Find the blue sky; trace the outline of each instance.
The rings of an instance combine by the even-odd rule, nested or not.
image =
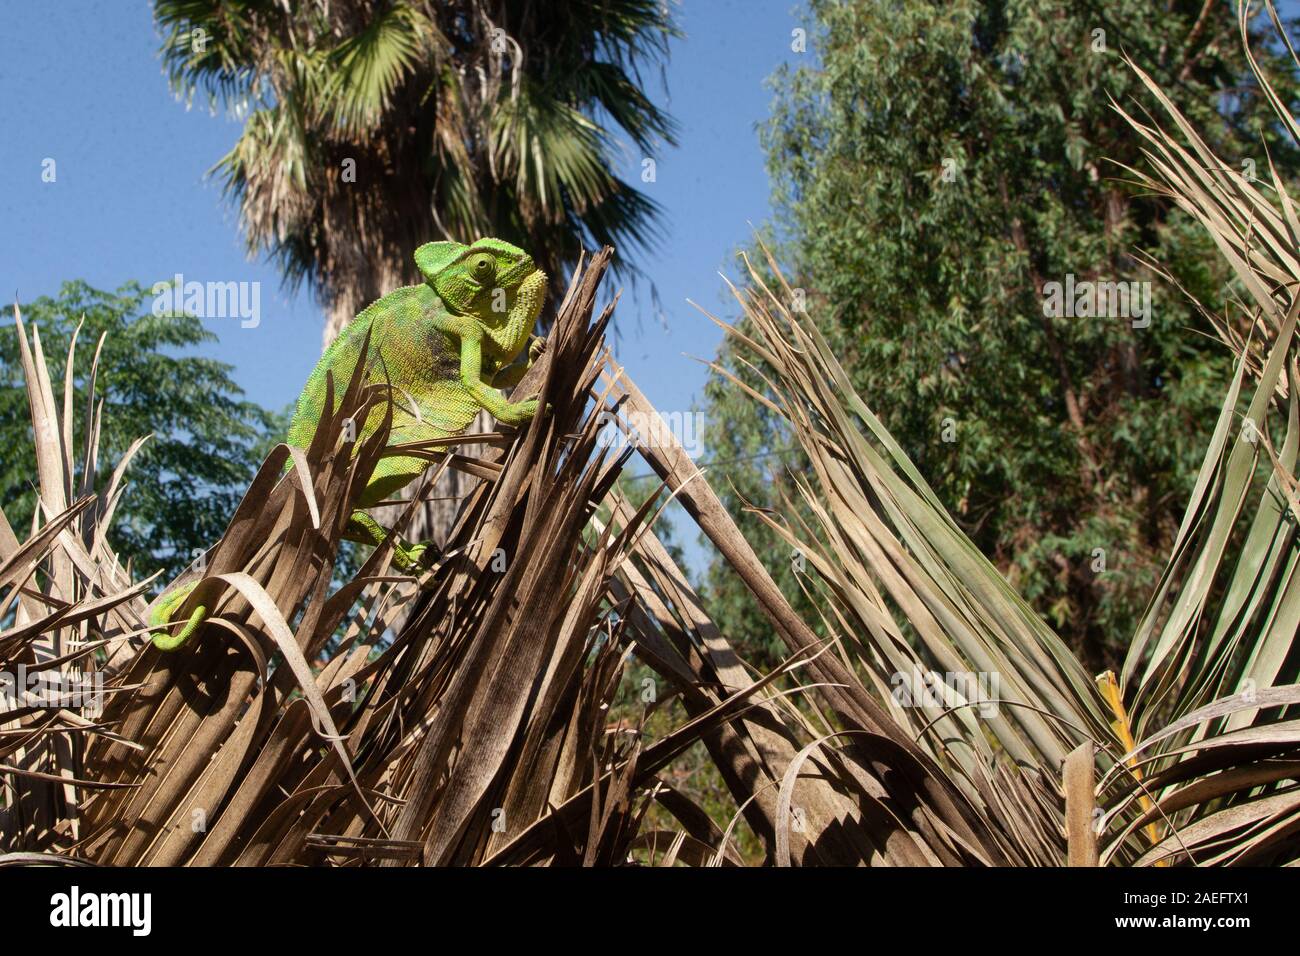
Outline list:
[[[188,110],[172,96],[161,67],[150,5],[140,0],[64,0],[49,4],[4,4],[0,25],[0,297],[23,301],[54,292],[63,280],[82,277],[97,287],[112,288],[133,277],[149,285],[178,273],[202,281],[260,281],[261,324],[245,330],[235,319],[207,320],[220,339],[210,353],[234,366],[234,377],[252,400],[276,409],[292,401],[319,355],[323,315],[306,290],[288,296],[270,264],[246,259],[235,210],[205,173],[234,144],[241,129],[236,121],[200,108]],[[712,357],[721,333],[685,301],[688,297],[710,308],[724,304],[718,270],[730,268],[733,251],[768,214],[768,184],[754,126],[766,117],[771,97],[763,81],[789,53],[792,0],[694,0],[677,9],[685,37],[672,46],[665,92],[652,72],[652,94],[680,121],[680,145],[658,156],[657,180],[642,187],[666,209],[666,241],[637,260],[658,288],[664,314],[656,316],[647,289],[627,290],[617,316],[618,357],[657,407],[684,411],[700,398],[707,370],[681,353]],[[627,151],[623,175],[639,180],[640,156]],[[42,161],[56,160],[57,182],[42,182]]]

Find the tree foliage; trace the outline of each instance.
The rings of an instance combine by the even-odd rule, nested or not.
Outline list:
[[[1298,169],[1294,146],[1284,141],[1246,66],[1230,3],[1121,1],[1100,5],[1044,0],[890,4],[812,0],[810,63],[776,73],[774,113],[762,132],[773,183],[777,248],[855,385],[971,537],[1095,667],[1114,663],[1158,577],[1218,408],[1220,384],[1232,358],[1221,344],[1188,330],[1199,320],[1178,285],[1217,310],[1230,276],[1206,237],[1164,199],[1127,186],[1125,167],[1140,164],[1138,138],[1111,106],[1142,92],[1120,52],[1145,67],[1220,154],[1266,177],[1270,157],[1287,179]],[[792,459],[772,419],[719,380],[710,387],[713,456],[737,464],[720,466],[736,489],[728,503],[776,504]],[[1048,316],[1044,287],[1074,281],[1150,281],[1150,318]],[[1295,70],[1262,38],[1254,45],[1285,100],[1295,101]],[[752,621],[734,584],[720,571],[711,580],[743,629]],[[796,589],[787,556],[769,535],[769,563]],[[1147,250],[1176,281],[1165,281],[1133,249]],[[746,533],[766,534],[751,518]]]
[[[69,281],[52,297],[43,297],[20,307],[24,323],[37,329],[54,378],[59,381],[74,332],[82,359],[77,365],[74,410],[86,409],[90,357],[103,334],[93,400],[102,405],[99,459],[100,485],[135,441],[149,435],[125,473],[126,488],[109,541],[146,576],[160,566],[170,578],[193,559],[193,549],[210,547],[220,536],[271,441],[277,440],[278,418],[245,399],[230,376],[231,367],[213,359],[181,353],[217,338],[193,315],[153,315],[150,292],[134,281],[112,292],[95,289],[83,281]],[[7,451],[0,465],[0,504],[21,536],[32,519],[37,487],[32,429],[15,331],[12,325],[0,334],[0,440]],[[72,416],[74,450],[85,444],[83,415]]]

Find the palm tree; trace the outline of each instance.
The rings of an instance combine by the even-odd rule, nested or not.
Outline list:
[[[162,53],[172,85],[190,100],[197,93],[247,119],[239,142],[215,167],[229,195],[238,200],[249,253],[270,253],[291,288],[306,280],[327,311],[324,345],[363,307],[396,287],[420,281],[410,255],[417,245],[438,237],[467,242],[484,235],[496,235],[528,250],[551,278],[551,303],[559,303],[568,270],[582,247],[643,245],[656,237],[657,204],[610,172],[618,130],[647,158],[661,143],[675,143],[673,121],[643,93],[642,71],[666,57],[668,41],[677,34],[667,5],[656,0],[308,0],[292,4],[269,0],[225,4],[216,0],[155,0],[155,19],[165,38]],[[409,528],[417,538],[445,533],[469,481],[457,472],[444,476]]]
[[[466,241],[490,233],[528,249],[552,278],[556,292],[580,248],[612,244],[624,249],[654,240],[658,210],[655,202],[610,172],[616,134],[622,132],[646,158],[662,143],[674,144],[674,123],[643,93],[642,72],[666,56],[668,41],[677,34],[668,6],[656,0],[336,0],[221,2],[213,0],[155,0],[155,20],[164,37],[162,55],[174,88],[190,101],[197,93],[247,119],[239,142],[214,168],[239,206],[249,252],[274,256],[291,288],[306,279],[327,311],[326,342],[362,307],[397,286],[418,280],[409,255],[416,245],[437,237]]]

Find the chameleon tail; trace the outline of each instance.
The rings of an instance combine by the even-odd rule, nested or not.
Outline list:
[[[163,651],[175,651],[184,645],[208,618],[208,608],[204,605],[199,605],[192,612],[189,619],[179,632],[174,635],[167,631],[160,631],[151,636],[155,647]],[[170,623],[172,613],[189,595],[197,583],[195,582],[178,589],[158,604],[151,612],[149,622],[151,627],[163,626]]]

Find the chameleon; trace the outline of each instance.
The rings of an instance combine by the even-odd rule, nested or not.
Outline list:
[[[369,333],[363,383],[391,386],[392,416],[386,447],[462,434],[483,408],[504,424],[518,426],[528,422],[539,410],[536,398],[512,403],[498,390],[515,385],[546,348],[544,340],[531,334],[545,298],[548,277],[522,249],[496,238],[482,238],[469,245],[450,241],[429,242],[416,249],[413,259],[425,281],[386,294],[357,314],[322,355],[299,396],[286,439],[288,445],[306,450],[324,413],[327,375],[332,375],[336,397],[354,373]],[[390,536],[364,509],[376,506],[423,473],[429,462],[422,458],[398,454],[381,457],[356,503],[343,534],[348,539],[376,547]],[[208,607],[197,606],[177,634],[164,629],[153,634],[153,645],[166,652],[181,648],[208,617]],[[166,627],[195,586],[195,582],[174,590],[155,605],[148,620],[151,627]],[[394,543],[394,564],[408,573],[420,567],[431,545]],[[386,408],[373,408],[358,433],[354,449],[381,426]],[[527,363],[515,362],[527,347]]]

